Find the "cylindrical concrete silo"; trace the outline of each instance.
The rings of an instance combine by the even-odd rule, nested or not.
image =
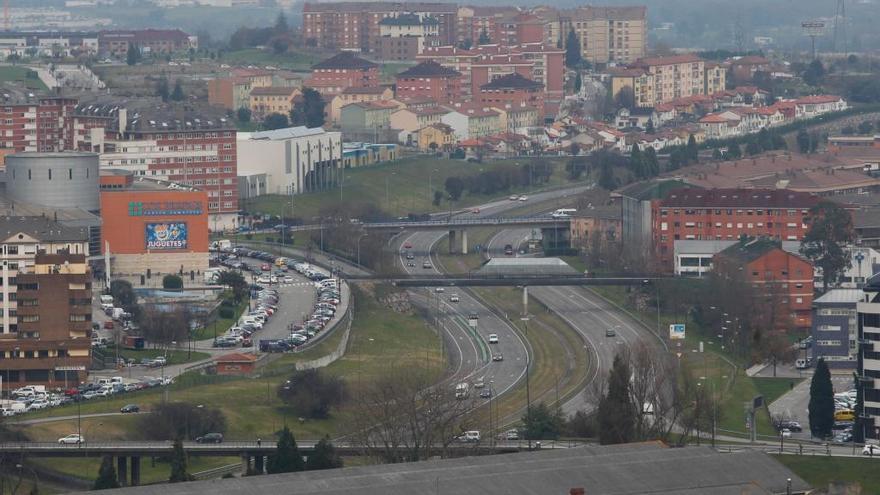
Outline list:
[[[7,156],[5,161],[7,182],[6,189],[8,198],[14,201],[21,201],[43,206],[61,208],[79,208],[90,211],[97,211],[100,207],[99,184],[99,154],[87,152],[55,152],[51,153],[33,152],[25,152]]]

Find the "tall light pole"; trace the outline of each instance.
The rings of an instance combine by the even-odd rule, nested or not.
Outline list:
[[[432,180],[432,176],[434,172],[438,172],[438,169],[434,169],[429,172],[428,197],[429,202],[433,200],[432,194],[433,194]]]
[[[527,351],[526,362],[527,366],[526,371],[526,391],[527,411],[526,418],[530,421],[532,420],[530,412],[530,354],[527,346],[526,351]],[[526,340],[528,340],[528,327],[529,315],[524,315],[520,318],[523,323]],[[532,448],[531,437],[527,429],[526,433],[528,437],[528,448],[530,452]]]
[[[358,237],[356,245],[357,245],[357,262],[358,266],[361,266],[360,251],[360,243],[362,239],[369,235],[366,233]]]

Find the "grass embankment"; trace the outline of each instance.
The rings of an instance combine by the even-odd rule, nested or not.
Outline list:
[[[157,357],[165,356],[167,360],[167,365],[173,365],[182,364],[204,360],[210,357],[208,353],[193,351],[188,351],[186,348],[187,343],[180,343],[180,349],[170,349],[166,350],[157,348],[149,348],[136,350],[119,348],[118,355],[128,360],[134,360],[135,363],[140,363],[143,358],[153,359]],[[111,347],[106,349],[106,355],[111,356],[115,356],[117,351]],[[124,369],[119,372],[124,373],[128,371]]]
[[[454,255],[449,253],[449,248],[450,240],[448,236],[441,239],[437,244],[435,250],[436,255],[445,272],[454,274],[457,273],[469,273],[481,267],[485,260],[483,251],[488,248],[489,242],[499,230],[491,227],[486,228],[473,228],[467,230],[468,236],[468,253],[464,255],[460,254],[461,246],[461,238],[457,236],[454,247],[455,251]],[[477,246],[481,246],[480,252],[475,251]]]
[[[686,317],[666,314],[660,314],[659,326],[656,312],[652,311],[638,312],[628,304],[625,287],[594,287],[595,292],[629,311],[649,328],[655,331],[666,332],[670,324],[685,322],[688,326],[685,340],[670,346],[670,351],[681,353],[680,359],[687,364],[695,377],[713,391],[718,402],[719,417],[718,426],[720,434],[748,436],[745,422],[744,403],[749,402],[757,395],[764,395],[767,405],[798,383],[801,379],[777,378],[754,378],[746,376],[745,369],[726,350],[722,350],[719,342],[700,336],[693,322],[686,321]],[[757,431],[759,435],[777,436],[772,424],[768,410],[765,406],[756,413]],[[574,259],[567,259],[573,266],[582,267],[582,261]],[[704,352],[699,354],[699,342],[703,340]]]
[[[45,85],[39,78],[36,72],[26,67],[8,65],[0,66],[0,82],[13,82],[23,84],[26,88],[44,91],[47,90]]]
[[[255,378],[214,377],[191,374],[183,375],[167,390],[168,400],[189,402],[219,408],[225,415],[228,427],[226,436],[231,442],[238,439],[271,438],[287,422],[298,439],[315,439],[327,435],[336,437],[349,431],[354,412],[350,404],[345,404],[327,420],[299,420],[292,411],[282,405],[275,396],[275,390],[293,371],[295,361],[316,357],[303,354],[287,354],[266,367],[263,376]],[[329,373],[343,377],[352,391],[368,384],[392,368],[424,367],[441,374],[445,366],[442,361],[439,339],[418,316],[391,312],[379,304],[366,289],[353,288],[356,305],[349,349],[345,356],[324,369]],[[136,415],[121,415],[83,419],[83,433],[89,441],[130,440],[141,438]],[[47,412],[54,416],[73,416],[73,419],[30,425],[13,426],[35,440],[53,441],[62,436],[76,431],[77,406],[66,406]],[[155,389],[102,400],[81,404],[82,414],[115,412],[126,403],[137,403],[145,412],[163,400],[164,390]],[[97,472],[99,459],[94,459],[94,466],[90,470],[79,466],[69,474],[84,473],[89,476]],[[36,417],[28,415],[20,419]]]
[[[527,193],[530,188],[520,187],[492,196],[465,193],[461,199],[451,203],[446,200],[436,207],[433,203],[433,191],[443,191],[446,178],[454,176],[466,177],[477,174],[481,171],[518,169],[528,163],[528,159],[493,161],[480,164],[427,156],[407,158],[388,163],[345,170],[341,195],[339,188],[330,191],[307,193],[295,196],[291,209],[288,196],[268,195],[248,200],[244,207],[250,212],[278,215],[283,211],[287,215],[310,221],[319,215],[321,211],[344,203],[353,207],[357,205],[377,205],[383,210],[395,216],[403,216],[413,212],[423,213],[448,211],[486,202],[501,196],[514,193]],[[548,182],[540,187],[552,187],[576,183],[568,181],[564,167],[565,159],[541,159],[553,164],[553,172]],[[582,181],[590,179],[585,176]]]
[[[826,489],[831,482],[840,481],[850,483],[858,482],[861,486],[861,493],[870,494],[880,494],[880,471],[877,467],[878,460],[874,459],[821,456],[778,455],[773,457],[789,468],[813,487],[819,490]]]
[[[531,404],[543,402],[552,407],[565,402],[573,394],[583,389],[588,374],[595,363],[589,362],[581,337],[559,317],[546,311],[537,301],[531,300],[529,304],[529,313],[533,315],[526,333],[522,322],[514,317],[522,312],[520,289],[512,288],[477,289],[473,292],[491,306],[510,316],[514,327],[529,344],[532,352],[531,372],[529,378]],[[494,402],[493,408],[502,425],[518,423],[526,406],[526,385],[523,379],[517,386]],[[487,411],[482,411],[478,419],[488,426]]]
[[[332,55],[332,53],[324,52],[318,50],[304,51],[300,52],[296,51],[290,51],[286,53],[277,54],[270,51],[253,48],[249,48],[235,51],[225,52],[222,57],[221,62],[231,65],[269,65],[293,71],[311,71],[311,66]]]

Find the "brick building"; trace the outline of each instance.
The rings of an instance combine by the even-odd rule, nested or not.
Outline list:
[[[630,63],[646,55],[647,49],[647,10],[645,6],[617,7],[584,6],[575,9],[556,11],[550,9],[540,14],[546,21],[545,28],[545,42],[551,43],[564,42],[570,30],[574,30],[581,45],[581,52],[584,59],[595,64],[604,64],[609,62]]]
[[[499,77],[486,84],[481,85],[478,97],[479,103],[486,106],[505,108],[532,107],[538,108],[543,116],[544,100],[544,88],[542,84],[528,79],[517,73],[513,73],[505,76]]]
[[[23,384],[41,384],[53,387],[69,386],[85,380],[91,363],[91,341],[89,337],[92,321],[92,277],[84,254],[69,254],[65,252],[50,254],[40,251],[34,257],[34,264],[21,272],[10,283],[16,287],[17,305],[17,332],[3,335],[0,339],[0,353],[4,364],[0,375],[9,390]]]
[[[289,87],[269,87],[258,87],[251,90],[249,97],[249,108],[255,118],[262,118],[271,113],[280,113],[287,116],[292,109],[294,98],[301,93],[297,88]]]
[[[781,241],[800,241],[807,231],[809,223],[809,210],[818,203],[819,198],[811,194],[781,189],[686,189],[673,190],[663,199],[651,200],[652,236],[658,262],[662,270],[670,273],[674,268],[674,246],[676,240],[736,240],[742,236],[755,237],[766,237]]]
[[[461,98],[462,94],[461,79],[462,74],[454,69],[445,67],[434,61],[426,61],[407,69],[396,75],[396,96],[403,99],[415,97],[423,97],[430,98],[439,103],[450,103]]]
[[[716,254],[713,260],[714,270],[731,273],[736,272],[742,273],[746,282],[758,291],[753,295],[764,299],[768,304],[762,306],[764,310],[769,312],[766,317],[773,329],[784,330],[794,327],[801,329],[810,329],[813,297],[813,266],[803,258],[783,250],[779,241],[765,238],[751,238],[739,242]]]
[[[439,46],[439,21],[432,17],[410,13],[399,15],[395,17],[387,17],[379,22],[380,28],[379,55],[382,60],[414,60],[417,54],[422,53],[426,48]]]
[[[312,74],[303,85],[313,88],[326,97],[334,95],[352,87],[373,87],[379,85],[379,73],[377,64],[361,58],[350,52],[341,52],[336,55],[317,64],[312,67]]]
[[[13,97],[0,107],[0,147],[14,150],[17,152],[28,151],[51,152],[72,149],[74,143],[72,118],[77,104],[77,99],[56,97],[25,97],[17,98]]]
[[[624,87],[630,87],[635,94],[635,106],[650,107],[679,98],[704,94],[707,87],[705,61],[693,54],[642,58],[633,63],[628,68],[612,70],[612,92],[616,97]],[[710,76],[715,77],[716,68],[712,68]]]
[[[129,30],[101,31],[98,36],[99,51],[118,57],[125,57],[130,46],[134,46],[141,52],[145,54],[169,54],[181,50],[187,50],[191,48],[198,48],[197,38],[177,29],[170,30],[149,29]]]
[[[303,21],[303,37],[307,44],[322,48],[364,52],[379,52],[381,41],[381,20],[391,17],[397,17],[403,14],[415,14],[421,17],[429,16],[437,21],[437,36],[441,45],[453,45],[456,40],[456,23],[457,5],[449,3],[400,2],[305,2],[302,9]]]

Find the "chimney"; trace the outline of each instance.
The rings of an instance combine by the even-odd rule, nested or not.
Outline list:
[[[577,487],[579,488],[571,488],[570,490],[570,494],[568,495],[585,495],[585,489],[581,487]]]

